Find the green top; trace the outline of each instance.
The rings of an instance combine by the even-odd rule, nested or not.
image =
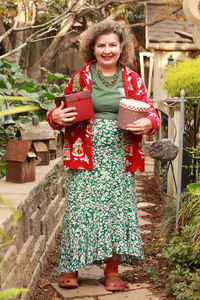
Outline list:
[[[118,79],[115,85],[111,87],[108,87],[103,84],[99,78],[96,68],[96,63],[91,65],[92,85],[92,98],[95,115],[95,118],[102,119],[109,119],[116,120],[117,118],[118,110],[119,108],[119,104],[120,100],[124,97],[122,97],[120,89],[124,90],[123,88],[122,73],[121,68],[119,65],[117,69]],[[111,81],[113,80],[113,76],[106,76],[106,81]]]

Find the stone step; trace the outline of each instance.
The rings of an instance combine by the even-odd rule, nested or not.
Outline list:
[[[126,290],[122,292],[115,292],[115,293],[105,290],[104,285],[100,283],[96,280],[82,279],[77,289],[68,289],[60,288],[57,283],[51,283],[54,288],[64,300],[76,300],[80,299],[91,300],[97,299],[96,296],[100,300],[139,300],[137,299],[144,300],[161,300],[156,296],[154,296],[150,290],[150,286],[147,284],[131,284],[129,283]]]
[[[140,209],[138,209],[138,216],[141,217],[146,217],[150,216],[150,214]]]
[[[140,226],[148,225],[152,224],[152,223],[139,217],[138,219],[139,225]]]
[[[146,202],[141,202],[137,204],[137,208],[140,209],[148,207],[153,207],[156,205],[154,203]]]
[[[95,297],[101,295],[107,295],[112,294],[112,292],[106,291],[104,286],[97,280],[87,279],[80,279],[79,286],[77,289],[68,289],[60,288],[58,285],[58,283],[52,283],[52,285],[59,295],[63,297],[63,300],[74,299],[74,298],[83,297],[87,297],[86,299],[89,297]]]

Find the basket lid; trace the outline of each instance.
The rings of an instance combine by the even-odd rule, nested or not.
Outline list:
[[[150,105],[149,104],[145,102],[132,99],[125,99],[125,98],[120,101],[120,106],[126,109],[132,110],[140,112],[147,112],[150,107]]]

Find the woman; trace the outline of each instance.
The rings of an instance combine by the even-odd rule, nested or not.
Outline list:
[[[79,83],[80,90],[88,90],[92,92],[92,97],[95,114],[95,119],[75,123],[77,113],[75,108],[65,108],[63,103],[58,107],[48,112],[47,118],[51,126],[56,130],[65,127],[64,164],[68,170],[66,207],[64,221],[64,228],[61,246],[61,258],[59,266],[60,274],[59,283],[60,287],[78,287],[78,269],[82,268],[97,261],[106,261],[106,267],[104,271],[106,289],[112,291],[124,289],[125,285],[118,271],[119,262],[133,263],[143,258],[143,248],[138,223],[134,182],[134,173],[137,169],[144,171],[144,157],[141,145],[143,134],[153,134],[159,125],[158,116],[147,96],[146,89],[142,80],[137,74],[124,65],[132,60],[134,51],[129,31],[125,23],[113,21],[103,21],[90,27],[82,36],[80,47],[80,53],[87,64],[82,69],[75,72],[65,90],[65,94],[72,93],[75,81]],[[116,125],[119,102],[123,95],[127,98],[148,102],[151,106],[148,116],[128,125],[126,130],[119,129]]]

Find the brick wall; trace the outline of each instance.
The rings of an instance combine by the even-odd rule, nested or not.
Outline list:
[[[5,247],[0,248],[0,257],[4,258],[3,263],[0,267],[0,285],[2,290],[13,287],[24,288],[30,288],[30,293],[23,293],[14,299],[26,300],[30,299],[31,294],[35,288],[41,272],[46,262],[46,255],[48,250],[54,246],[55,241],[55,237],[61,228],[64,210],[64,196],[65,192],[64,183],[64,179],[61,158],[50,161],[49,166],[36,166],[36,181],[22,184],[18,184],[6,182],[4,177],[0,181],[0,196],[10,201],[14,207],[18,209],[21,213],[20,219],[15,229],[12,224],[12,211],[4,206],[0,204],[0,227],[11,237],[15,236],[14,241]],[[5,242],[0,235],[0,244]]]

